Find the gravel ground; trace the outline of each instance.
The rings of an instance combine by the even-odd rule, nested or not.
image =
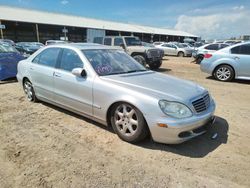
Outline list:
[[[216,81],[200,71],[198,65],[190,63],[192,59],[186,58],[166,57],[162,67],[159,71],[165,74],[169,74],[197,82],[207,88],[215,99],[217,104],[215,126],[205,134],[180,145],[167,145],[155,143],[148,139],[138,145],[134,145],[121,141],[111,129],[62,109],[42,102],[36,103],[29,103],[24,96],[22,89],[18,83],[14,81],[2,82],[0,86],[0,187],[4,188],[17,187],[108,187],[231,187],[250,187],[250,112],[250,81],[237,81],[229,83],[224,83]],[[214,133],[218,133],[218,137],[214,140],[210,138]]]

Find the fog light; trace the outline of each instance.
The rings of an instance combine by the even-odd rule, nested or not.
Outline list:
[[[164,127],[167,128],[169,126],[166,124],[160,123],[156,124],[160,127]]]

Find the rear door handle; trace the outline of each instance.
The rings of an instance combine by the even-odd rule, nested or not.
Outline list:
[[[59,73],[54,72],[54,76],[57,77],[61,77],[61,74]]]

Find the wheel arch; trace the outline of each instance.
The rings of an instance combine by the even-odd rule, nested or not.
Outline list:
[[[126,103],[133,106],[139,110],[142,114],[145,121],[147,125],[148,128],[148,126],[147,122],[144,116],[144,114],[140,109],[138,106],[138,105],[132,103],[132,102],[124,100],[119,100],[114,102],[113,102],[108,108],[106,112],[106,118],[107,126],[111,126],[111,121],[110,123],[111,116],[111,112],[113,107],[118,104],[122,103]]]
[[[233,79],[234,78],[236,77],[236,70],[235,69],[231,64],[227,63],[221,63],[217,65],[216,65],[213,70],[212,75],[216,74],[215,73],[215,70],[219,67],[223,65],[226,65],[232,68],[234,75]]]

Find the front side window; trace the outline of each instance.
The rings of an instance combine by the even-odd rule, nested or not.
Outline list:
[[[119,50],[101,49],[94,49],[92,50],[82,50],[83,53],[86,57],[96,72],[99,76],[104,76],[116,74],[132,73],[133,72],[148,71],[145,67],[140,64],[130,56],[123,51]]]
[[[228,44],[221,44],[220,47],[220,49],[222,49],[229,46]]]
[[[123,43],[123,39],[121,38],[115,38],[114,41],[114,46],[121,46]]]
[[[40,54],[35,57],[32,62],[35,63],[42,65],[43,65],[51,67],[55,67],[60,50],[60,48],[50,48],[43,50]]]
[[[83,68],[83,63],[82,61],[76,52],[70,49],[63,49],[62,56],[61,55],[61,60],[59,68],[66,71],[70,71],[70,72],[75,68]]]
[[[105,38],[104,41],[104,45],[107,45],[111,46],[111,43],[112,39],[110,38]]]
[[[163,44],[162,46],[165,47],[172,48],[174,47],[170,44]]]

